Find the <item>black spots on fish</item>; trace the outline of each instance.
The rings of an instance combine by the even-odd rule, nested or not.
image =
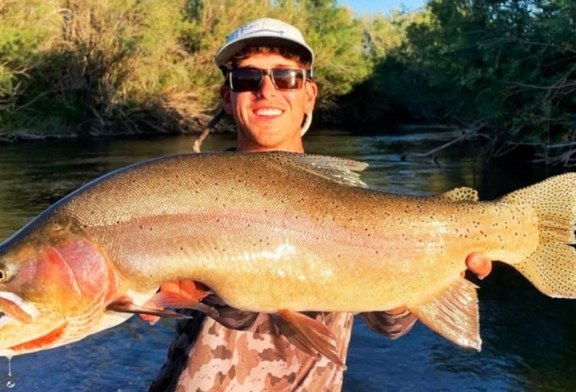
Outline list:
[[[365,233],[368,238],[372,237],[372,231],[369,227],[365,227],[364,230]]]
[[[214,204],[220,204],[221,207],[225,209],[227,208],[227,205],[224,197],[224,200],[221,199],[220,196],[216,195],[213,200]]]
[[[488,238],[488,234],[485,231],[481,230],[479,232],[479,236],[485,239]]]
[[[309,199],[303,196],[301,196],[297,199],[297,203],[306,205],[310,203],[308,201]]]
[[[332,199],[330,202],[330,208],[333,208],[335,210],[339,210],[343,207],[342,206],[341,202],[337,199]]]
[[[449,224],[458,225],[458,219],[456,215],[450,215],[448,218],[448,222]]]
[[[53,232],[60,232],[64,230],[65,228],[63,225],[55,221],[50,221],[49,224],[50,230]]]
[[[456,228],[455,226],[454,231],[456,235],[456,236],[461,237],[462,235],[461,236],[461,231],[457,226]]]
[[[468,239],[471,235],[472,234],[470,229],[469,227],[461,228],[456,227],[454,230],[455,230],[456,235],[460,238],[464,239]]]
[[[239,177],[238,179],[237,177],[236,183],[241,186],[243,186],[247,185],[246,182],[245,178],[243,177]]]
[[[226,253],[227,251],[228,250],[224,247],[219,247],[215,245],[213,248],[213,251],[217,253]]]

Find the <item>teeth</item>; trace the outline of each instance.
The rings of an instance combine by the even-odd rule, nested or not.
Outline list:
[[[260,109],[256,110],[256,114],[262,116],[277,116],[283,113],[282,112],[280,109],[270,108],[263,108],[265,109]]]

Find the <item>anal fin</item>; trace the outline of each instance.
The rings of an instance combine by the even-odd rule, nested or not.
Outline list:
[[[408,309],[422,322],[430,328],[452,342],[464,347],[470,347],[480,351],[481,347],[481,340],[479,332],[479,315],[477,294],[476,290],[477,286],[467,280],[459,277],[456,281],[439,294],[422,303],[408,305]]]

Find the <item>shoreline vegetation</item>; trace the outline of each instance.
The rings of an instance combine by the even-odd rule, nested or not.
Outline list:
[[[356,129],[362,125],[375,130],[379,124],[438,124],[462,130],[458,140],[473,141],[488,160],[516,155],[547,165],[575,166],[576,162],[576,3],[571,0],[429,0],[424,8],[413,12],[394,11],[390,14],[356,15],[333,0],[149,0],[5,0],[0,3],[0,142],[59,137],[200,133],[219,110],[217,94],[223,77],[213,64],[213,55],[228,33],[245,21],[264,16],[276,17],[299,27],[316,52],[316,72],[320,93],[314,123]],[[230,129],[231,123],[223,120],[215,131]]]

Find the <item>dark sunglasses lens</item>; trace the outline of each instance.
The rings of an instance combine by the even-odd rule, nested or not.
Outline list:
[[[299,69],[280,69],[282,68],[272,70],[272,76],[275,84],[278,89],[282,89],[286,90],[293,89],[298,89],[302,87],[304,76],[303,71]]]
[[[254,69],[233,69],[231,72],[230,84],[231,89],[238,92],[251,91],[256,91],[260,86],[263,77],[262,73],[258,70]]]

